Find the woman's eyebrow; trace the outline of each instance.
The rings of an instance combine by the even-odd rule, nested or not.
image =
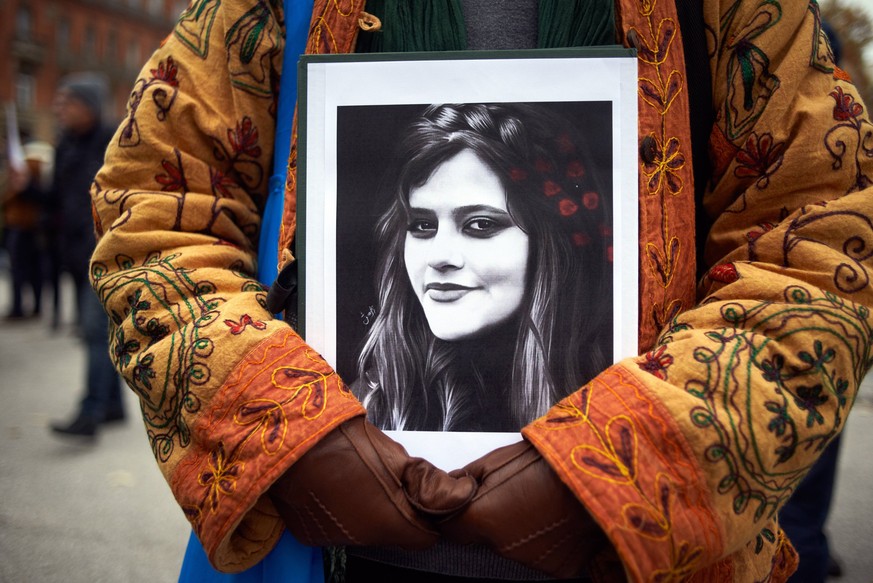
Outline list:
[[[453,218],[465,217],[471,214],[480,213],[487,213],[493,215],[509,215],[509,212],[505,209],[484,204],[475,204],[473,205],[467,205],[456,207],[451,210],[451,214]],[[419,207],[411,206],[408,211],[410,215],[432,217],[436,217],[436,211],[429,207]]]
[[[510,215],[506,209],[483,204],[477,204],[475,205],[468,205],[457,207],[452,210],[453,217],[459,217],[477,213],[486,213],[498,215]]]
[[[413,214],[419,216],[436,216],[436,212],[433,209],[425,207],[418,207],[410,206],[408,210],[408,214]]]

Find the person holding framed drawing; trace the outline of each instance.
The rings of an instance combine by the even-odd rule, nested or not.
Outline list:
[[[196,0],[182,13],[178,26],[145,66],[91,193],[100,241],[91,262],[91,280],[110,317],[112,358],[140,400],[150,445],[209,562],[224,573],[251,572],[289,549],[287,531],[307,544],[397,547],[408,561],[441,542],[478,545],[482,557],[506,561],[487,575],[497,579],[583,578],[643,581],[785,581],[796,567],[797,555],[779,526],[778,513],[826,445],[839,435],[872,358],[873,166],[870,116],[846,74],[835,65],[815,3],[739,0],[639,0],[519,3],[443,2],[368,2],[372,10],[387,6],[382,23],[359,0],[280,3],[274,0]],[[594,43],[633,46],[637,77],[629,86],[639,115],[616,115],[633,144],[628,175],[639,188],[639,266],[638,352],[606,368],[522,429],[523,441],[488,453],[451,476],[416,458],[364,418],[367,411],[320,352],[268,309],[266,289],[256,279],[258,235],[265,215],[277,103],[290,97],[277,83],[294,74],[293,58],[283,59],[284,43],[312,53],[353,53],[359,35],[370,34],[387,50],[421,50],[403,40],[440,51],[480,48],[482,35],[529,49],[581,44],[575,31]],[[430,220],[445,219],[447,210],[422,198],[436,182],[408,190],[414,211],[402,237],[418,244],[440,238]],[[281,268],[290,266],[298,213],[297,152],[295,140],[289,157],[280,253]],[[451,556],[411,569],[436,581],[479,577],[479,563]],[[603,66],[597,76],[555,77],[546,87],[560,95],[600,84],[614,67]],[[499,166],[461,152],[443,163],[469,164],[464,171],[501,176]],[[445,299],[465,292],[444,281],[433,296]],[[504,326],[527,312],[510,301]],[[525,231],[527,216],[515,216],[505,232]],[[514,214],[509,181],[501,180],[508,215]],[[373,82],[364,78],[340,89],[350,95]],[[382,575],[398,566],[372,561]],[[440,27],[407,15],[440,19]],[[362,378],[379,366],[367,359]]]

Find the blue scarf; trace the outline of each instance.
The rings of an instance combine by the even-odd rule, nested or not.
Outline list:
[[[314,0],[285,0],[286,42],[283,60],[283,72],[280,82],[280,100],[277,117],[274,160],[274,173],[270,178],[268,195],[263,216],[259,244],[258,279],[266,285],[272,284],[277,275],[278,237],[283,214],[284,194],[294,112],[297,96],[296,60],[305,50]],[[179,578],[179,583],[272,583],[278,581],[290,583],[324,583],[324,573],[321,549],[302,545],[285,531],[274,549],[258,564],[242,573],[234,574],[221,573],[212,567],[200,542],[192,532],[185,554]]]

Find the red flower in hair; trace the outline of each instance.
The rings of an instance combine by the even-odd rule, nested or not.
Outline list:
[[[527,172],[523,169],[516,167],[510,168],[509,175],[510,179],[514,182],[521,182],[527,178]]]
[[[594,191],[588,191],[583,194],[582,198],[582,202],[584,207],[589,210],[595,210],[599,205],[599,194]]]
[[[568,164],[566,172],[566,176],[569,178],[575,178],[577,179],[583,177],[585,174],[585,168],[583,164],[576,159]]]
[[[553,166],[549,161],[542,158],[538,158],[535,162],[535,168],[538,172],[543,173],[549,173],[553,171]]]
[[[557,139],[556,142],[558,149],[561,153],[567,154],[575,152],[575,146],[572,140],[569,135],[565,133],[560,135]]]
[[[560,185],[554,181],[548,180],[543,185],[543,191],[546,196],[552,197],[563,191]]]
[[[571,238],[574,245],[578,247],[586,246],[590,244],[591,240],[590,236],[587,233],[577,232],[572,234]]]
[[[560,200],[559,205],[559,210],[562,216],[567,217],[572,215],[578,211],[578,205],[571,200],[566,198]]]

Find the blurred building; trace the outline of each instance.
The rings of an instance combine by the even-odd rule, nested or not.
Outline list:
[[[187,0],[0,0],[0,103],[15,102],[21,131],[36,139],[55,142],[55,130],[51,107],[55,92],[62,77],[68,73],[82,71],[102,71],[109,78],[111,90],[111,110],[107,112],[107,120],[120,120],[123,116],[127,99],[141,66],[170,31],[177,17],[187,6]],[[1,135],[5,137],[5,121],[0,116]]]

